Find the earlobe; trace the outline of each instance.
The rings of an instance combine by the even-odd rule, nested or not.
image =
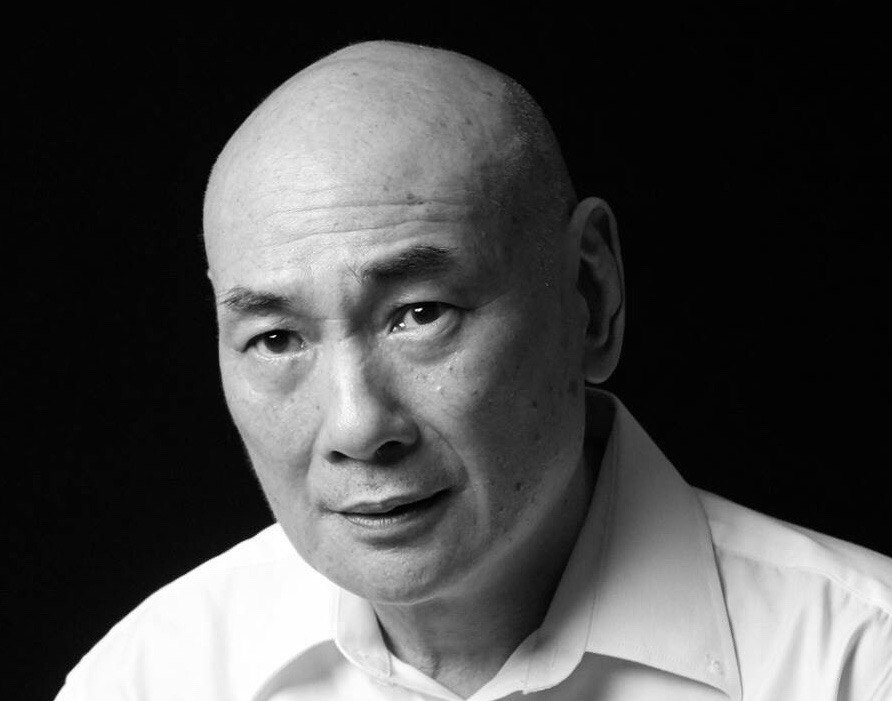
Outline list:
[[[625,323],[625,300],[622,264],[615,218],[608,204],[599,198],[586,198],[576,207],[570,225],[574,240],[578,242],[578,290],[584,299],[589,311],[589,321],[584,340],[584,373],[587,381],[596,384],[606,381],[615,369],[619,361]]]

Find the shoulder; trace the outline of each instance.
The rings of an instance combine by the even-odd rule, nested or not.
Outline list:
[[[834,587],[846,590],[869,607],[873,607],[888,615],[892,615],[892,559],[851,543],[770,517],[701,490],[696,490],[706,512],[715,545],[719,552],[783,571],[797,571],[809,573],[828,582]]]
[[[728,615],[739,656],[744,685],[763,687],[783,698],[800,698],[783,684],[815,684],[816,689],[834,688],[840,698],[875,698],[868,693],[892,681],[892,559],[853,544],[752,511],[708,492],[696,490],[707,516],[725,597]]]
[[[272,526],[203,564],[152,594],[116,625],[84,657],[70,673],[59,699],[100,698],[107,692],[124,699],[203,698],[224,699],[250,694],[250,687],[287,660],[296,647],[313,645],[328,629],[328,603],[332,585],[297,556],[278,524]]]

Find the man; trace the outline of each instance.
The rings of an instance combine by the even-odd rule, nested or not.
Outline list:
[[[614,220],[605,203],[594,198],[577,201],[551,130],[532,99],[514,81],[468,58],[440,50],[380,42],[349,47],[305,69],[269,96],[234,134],[214,166],[205,200],[205,242],[218,313],[220,364],[226,400],[277,524],[154,594],[112,630],[71,673],[59,699],[497,699],[528,694],[545,699],[880,699],[892,696],[892,564],[880,555],[756,514],[687,486],[615,397],[589,387],[608,378],[618,361],[624,322],[623,274]]]

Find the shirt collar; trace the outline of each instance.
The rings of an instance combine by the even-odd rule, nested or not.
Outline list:
[[[522,691],[527,693],[554,686],[570,675],[586,652],[630,660],[712,686],[737,701],[741,698],[740,675],[706,517],[698,498],[616,396],[599,390],[589,390],[589,400],[609,401],[614,407],[614,419],[588,515],[542,626],[525,642],[528,654],[512,656],[511,663],[526,665]],[[347,659],[381,679],[391,675],[391,664],[369,603],[325,581],[327,586],[314,601],[295,591],[303,606],[315,607],[321,599],[327,600],[331,615],[327,623],[315,615],[310,626],[303,626],[298,641],[292,635],[289,652],[286,635],[271,635],[270,660],[280,661],[255,699],[261,699],[288,679],[298,658],[320,643],[333,640]],[[323,580],[316,572],[300,561],[301,577]]]
[[[582,582],[568,581],[568,587],[585,592],[580,599],[591,603],[586,651],[628,659],[713,686],[734,699],[741,698],[741,682],[733,640],[715,558],[709,525],[698,497],[619,400],[611,394],[594,390],[591,394],[613,403],[616,416],[605,452],[589,516],[577,545],[585,550],[579,574],[586,576]],[[568,576],[577,576],[568,566]]]

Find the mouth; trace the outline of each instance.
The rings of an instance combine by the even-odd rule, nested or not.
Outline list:
[[[360,527],[373,530],[388,529],[423,521],[425,517],[433,515],[443,505],[446,500],[448,490],[444,489],[419,499],[396,498],[378,502],[366,502],[354,505],[345,510],[338,512],[349,522]]]

